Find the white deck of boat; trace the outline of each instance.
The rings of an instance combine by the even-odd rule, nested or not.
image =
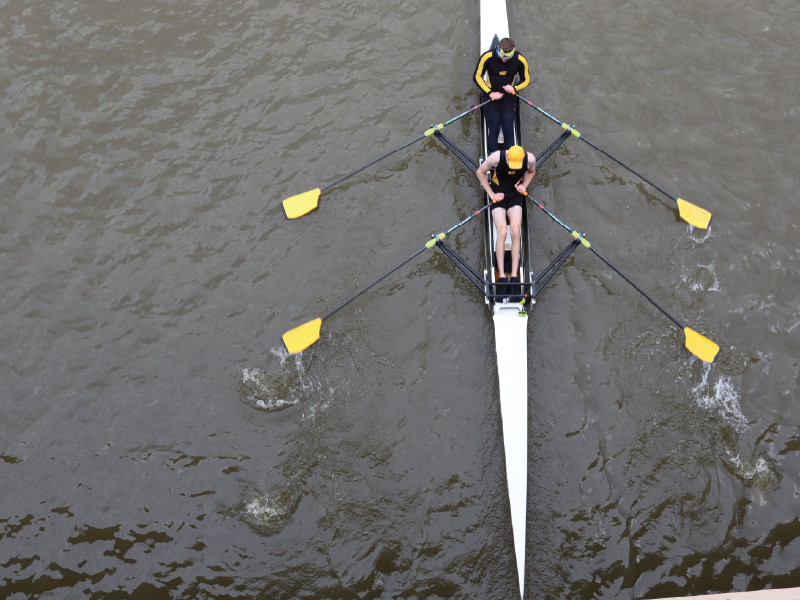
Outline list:
[[[500,392],[502,421],[510,508],[520,591],[520,598],[524,598],[524,583],[527,481],[527,316],[519,316],[518,308],[504,309],[500,308],[494,315],[495,334]]]
[[[517,303],[505,305],[495,302],[493,317],[494,321],[504,445],[513,535],[520,593],[520,598],[524,598],[524,580],[527,496],[527,320],[527,316],[519,316],[520,307]],[[480,0],[480,53],[488,50],[495,34],[501,39],[509,36],[506,0]],[[510,250],[510,238],[505,244]]]

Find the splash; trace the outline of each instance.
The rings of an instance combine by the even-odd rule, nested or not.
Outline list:
[[[303,352],[292,355],[282,346],[270,348],[270,353],[279,359],[280,365],[285,371],[290,372],[296,377],[295,384],[298,384],[302,391],[306,393],[311,393],[319,391],[321,386],[319,379],[310,374],[309,364],[308,366],[304,360],[309,359],[314,353]]]
[[[742,481],[747,486],[755,489],[761,492],[767,492],[778,487],[778,476],[771,462],[762,456],[754,460],[747,461],[742,459],[740,455],[727,451],[728,459],[724,461],[726,466],[731,473]]]
[[[694,291],[720,291],[718,278],[715,272],[715,262],[713,261],[707,265],[698,264],[699,271],[697,277],[698,281],[690,283],[690,288]]]
[[[295,405],[299,400],[299,396],[294,393],[289,382],[286,377],[270,377],[268,373],[257,367],[248,367],[241,370],[242,374],[241,390],[247,401],[257,408],[264,410],[277,410]]]
[[[282,347],[270,349],[270,353],[278,360],[268,361],[267,369],[253,366],[241,369],[242,378],[240,385],[240,391],[244,400],[254,408],[267,411],[275,411],[296,405],[304,400],[313,399],[322,401],[310,405],[302,415],[303,419],[315,419],[318,414],[328,408],[335,391],[334,387],[326,388],[321,381],[328,379],[322,367],[317,360],[313,372],[311,366],[313,354],[303,353],[291,355]]]
[[[240,505],[238,511],[242,519],[257,532],[264,535],[272,535],[278,532],[288,523],[299,506],[300,496],[288,488],[272,494],[263,494],[259,492],[249,501],[245,501]]]
[[[711,228],[704,229],[700,229],[690,224],[687,224],[688,231],[688,235],[691,240],[698,244],[702,244],[711,237]]]
[[[736,388],[731,377],[720,374],[714,378],[710,377],[713,368],[710,364],[702,363],[703,370],[700,381],[691,391],[698,406],[710,411],[716,411],[722,419],[740,433],[748,429],[748,422],[741,410],[740,403],[740,393]]]
[[[254,498],[251,502],[245,504],[246,514],[255,521],[261,524],[268,524],[270,521],[283,516],[283,512],[281,511],[280,507],[274,499],[265,495]]]

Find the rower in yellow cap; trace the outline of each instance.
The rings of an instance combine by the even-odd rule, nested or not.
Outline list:
[[[477,177],[493,204],[491,212],[497,232],[496,253],[499,276],[498,283],[518,283],[519,279],[515,276],[518,271],[520,252],[520,237],[523,209],[528,187],[536,173],[536,160],[533,154],[524,150],[521,146],[513,146],[507,150],[499,150],[489,155],[476,172]],[[512,261],[510,279],[504,271],[505,265],[505,243],[508,227],[510,227],[512,245],[511,254]],[[511,289],[502,290],[502,286],[498,286],[498,294],[518,295],[519,286],[506,286]],[[491,181],[488,180],[488,172],[494,169],[494,174]]]

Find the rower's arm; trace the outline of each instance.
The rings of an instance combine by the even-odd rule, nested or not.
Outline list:
[[[534,155],[529,152],[528,155],[528,168],[523,178],[522,185],[526,190],[536,173],[536,160]]]
[[[521,81],[514,86],[515,90],[519,91],[526,87],[531,81],[529,70],[529,66],[526,58],[521,54],[517,52],[518,59],[519,59],[523,66],[523,70],[520,74]]]
[[[487,93],[491,93],[491,88],[486,83],[483,76],[486,66],[486,62],[491,56],[493,52],[489,51],[481,55],[474,74],[473,79],[476,85],[482,90]]]
[[[499,151],[496,151],[487,157],[487,158],[476,171],[476,175],[481,185],[486,192],[490,199],[494,200],[494,193],[492,190],[488,180],[488,171],[494,168],[496,168],[499,163],[499,158],[500,156]]]

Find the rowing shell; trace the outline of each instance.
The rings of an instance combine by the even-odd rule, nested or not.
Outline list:
[[[527,313],[528,306],[515,302],[502,302],[486,298],[494,321],[503,433],[510,509],[520,592],[520,598],[524,598],[524,578],[527,496]],[[493,42],[509,36],[508,23],[505,0],[480,0],[480,53],[490,49]],[[496,283],[499,276],[496,263],[495,243],[497,233],[489,211],[484,212],[485,263],[484,278]],[[531,282],[533,278],[530,257],[527,204],[523,208],[521,235],[519,272],[515,274],[521,282]],[[519,109],[517,111],[515,129],[516,140],[502,140],[500,148],[508,148],[513,145],[522,145]],[[481,163],[487,156],[487,126],[481,112]],[[509,274],[511,266],[511,240],[509,227],[505,244],[505,273]],[[488,195],[483,193],[483,206],[489,203]]]

